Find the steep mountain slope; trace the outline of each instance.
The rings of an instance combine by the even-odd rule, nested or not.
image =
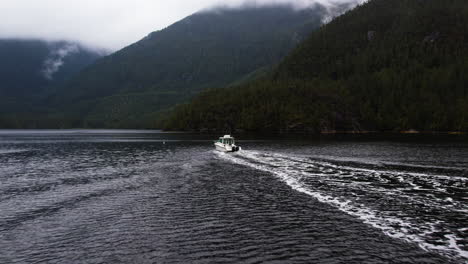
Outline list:
[[[413,129],[434,131],[453,130],[468,130],[468,6],[464,0],[372,0],[341,16],[312,34],[281,63],[270,79],[257,81],[234,89],[210,91],[199,96],[189,105],[180,106],[166,122],[166,127],[172,129],[208,129],[229,130],[235,128],[250,130],[297,131],[317,132],[335,130],[400,130]]]
[[[0,39],[0,113],[15,112],[27,110],[40,98],[46,96],[49,91],[48,87],[62,82],[92,63],[102,55],[98,53],[87,49],[77,44],[63,41],[59,42],[48,42],[37,40]]]
[[[62,109],[67,109],[69,115],[85,121],[85,125],[95,127],[148,127],[157,113],[185,100],[207,88],[225,86],[231,83],[254,76],[277,63],[306,36],[320,25],[322,20],[329,12],[323,7],[318,5],[313,8],[297,11],[288,6],[255,7],[236,9],[222,9],[197,13],[182,20],[163,30],[152,33],[142,40],[122,50],[100,60],[67,83],[57,94],[50,98],[50,102]]]

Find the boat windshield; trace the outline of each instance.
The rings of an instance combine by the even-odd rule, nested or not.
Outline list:
[[[224,144],[231,145],[235,144],[234,143],[234,139],[230,138],[222,140],[224,141]]]

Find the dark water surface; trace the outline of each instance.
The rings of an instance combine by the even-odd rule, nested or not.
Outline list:
[[[290,263],[467,263],[468,256],[468,141],[431,139],[414,142],[410,140],[338,140],[292,141],[246,140],[240,142],[244,150],[233,155],[216,152],[207,137],[144,131],[0,131],[0,263]]]

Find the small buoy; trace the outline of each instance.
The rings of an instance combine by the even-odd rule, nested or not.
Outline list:
[[[163,145],[167,144],[165,143],[167,142],[163,141]]]

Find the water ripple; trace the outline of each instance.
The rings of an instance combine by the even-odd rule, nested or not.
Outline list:
[[[331,160],[315,159],[308,157],[294,156],[275,153],[244,151],[236,155],[228,155],[221,153],[217,153],[220,158],[268,172],[272,172],[294,189],[307,194],[322,202],[333,205],[345,213],[358,217],[365,223],[382,230],[388,236],[416,243],[425,250],[434,250],[451,257],[468,259],[468,244],[465,225],[468,221],[468,207],[465,202],[468,198],[466,191],[468,187],[468,178],[463,176],[450,176],[446,175],[418,173],[407,171],[389,170],[385,167],[369,168],[364,163],[357,166],[344,165]],[[457,170],[451,168],[447,171]]]
[[[466,180],[455,167],[434,164],[435,168],[406,168],[397,164],[369,164],[280,151],[246,151],[238,155],[223,155],[214,153],[208,141],[189,141],[186,136],[166,136],[166,144],[161,143],[162,135],[100,133],[48,133],[32,134],[28,132],[19,135],[0,133],[0,149],[21,150],[0,154],[0,263],[277,263],[463,263],[455,257],[457,247],[465,251],[466,229],[463,225],[466,214],[465,200]],[[427,251],[418,247],[412,236],[434,247]],[[362,223],[363,216],[369,217],[364,222],[386,228],[383,232]],[[410,244],[394,238],[400,236]],[[438,252],[448,252],[445,257]],[[349,210],[344,213],[336,208]],[[433,228],[426,223],[435,223]]]

